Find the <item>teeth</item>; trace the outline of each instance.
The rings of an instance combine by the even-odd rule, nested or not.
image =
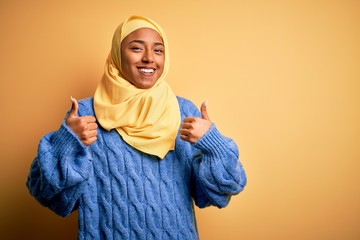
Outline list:
[[[141,72],[148,73],[153,73],[154,71],[154,69],[150,69],[143,68],[139,69]]]

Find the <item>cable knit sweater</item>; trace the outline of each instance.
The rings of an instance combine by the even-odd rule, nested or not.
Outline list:
[[[98,133],[98,140],[90,146],[83,145],[74,133],[63,122],[59,130],[45,135],[39,143],[38,155],[33,161],[26,184],[31,194],[42,204],[61,216],[66,216],[77,209],[79,218],[78,239],[198,239],[198,235],[194,212],[194,203],[201,208],[212,205],[221,208],[228,204],[232,195],[239,193],[244,187],[246,183],[246,177],[242,166],[238,159],[238,150],[234,141],[221,135],[214,124],[206,134],[194,144],[186,142],[177,137],[175,150],[169,152],[164,159],[160,160],[156,157],[136,150],[124,142],[116,130],[106,131],[99,126]],[[182,119],[189,116],[200,116],[199,110],[188,100],[178,97]],[[79,116],[94,115],[93,106],[93,99],[89,98],[79,102]]]

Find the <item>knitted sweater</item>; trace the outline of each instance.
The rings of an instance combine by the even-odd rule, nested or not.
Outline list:
[[[44,136],[39,143],[38,154],[32,163],[29,175],[26,183],[30,193],[42,204],[61,216],[67,216],[74,210],[78,209],[78,239],[198,239],[198,235],[194,212],[194,203],[201,208],[212,205],[221,208],[228,204],[232,195],[239,193],[244,187],[246,183],[246,177],[242,166],[238,159],[238,150],[234,141],[221,135],[213,123],[206,134],[194,144],[181,140],[178,135],[176,140],[175,149],[171,151],[161,160],[154,156],[140,152],[128,145],[115,130],[107,131],[99,126],[98,133],[98,140],[90,146],[85,146],[70,129],[64,121],[59,129]],[[201,116],[195,105],[188,100],[178,97],[182,119],[189,116]],[[89,98],[79,102],[79,116],[94,116],[93,105],[93,99]]]

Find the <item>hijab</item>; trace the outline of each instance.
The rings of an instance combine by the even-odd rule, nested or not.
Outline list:
[[[180,124],[180,112],[178,103],[175,95],[166,81],[165,78],[169,69],[169,58],[168,43],[165,34],[159,25],[150,19],[142,16],[131,16],[122,23],[116,30],[113,37],[111,50],[106,62],[103,76],[94,94],[94,107],[95,115],[99,124],[106,130],[116,129],[126,143],[138,150],[148,154],[155,155],[162,159],[169,151],[174,149],[176,138]],[[164,43],[164,52],[165,56],[164,67],[162,74],[153,86],[148,89],[142,89],[138,88],[125,79],[121,69],[121,43],[126,36],[140,28],[150,28],[158,32]]]

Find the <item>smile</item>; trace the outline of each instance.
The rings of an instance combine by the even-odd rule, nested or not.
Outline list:
[[[139,68],[139,70],[140,72],[149,74],[150,73],[154,73],[155,70],[153,69],[143,68]]]

